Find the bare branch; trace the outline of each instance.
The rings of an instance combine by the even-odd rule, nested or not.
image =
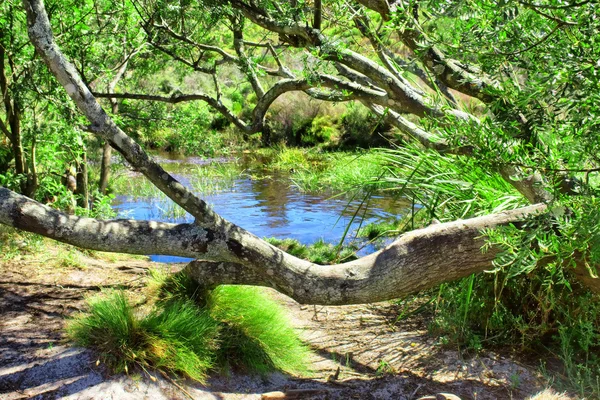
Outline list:
[[[128,99],[150,101],[155,101],[173,104],[192,101],[204,101],[216,110],[223,114],[226,118],[242,130],[247,131],[250,129],[245,122],[240,119],[219,100],[212,97],[204,93],[184,94],[175,94],[171,96],[166,96],[130,93],[107,93],[91,92],[92,95],[98,98]]]
[[[75,245],[98,250],[139,254],[165,254],[204,258],[213,262],[201,261],[193,262],[186,268],[197,281],[209,287],[225,283],[259,285],[271,287],[302,303],[335,305],[374,302],[393,299],[491,268],[497,251],[493,248],[486,252],[480,251],[486,239],[481,234],[482,230],[520,221],[543,212],[547,206],[540,204],[487,216],[435,225],[405,234],[385,249],[349,263],[320,266],[298,259],[251,236],[241,236],[237,239],[221,237],[218,232],[191,224],[170,224],[151,221],[118,220],[104,221],[68,215],[0,187],[0,223],[12,226]],[[222,247],[224,242],[235,257],[225,260]],[[260,256],[255,252],[260,247]]]

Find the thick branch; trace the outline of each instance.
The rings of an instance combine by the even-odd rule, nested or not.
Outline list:
[[[345,304],[373,302],[393,299],[491,268],[496,253],[493,249],[485,253],[480,250],[486,239],[480,235],[482,230],[516,222],[544,211],[547,206],[540,204],[498,214],[430,226],[404,235],[383,250],[349,263],[323,266],[298,259],[247,233],[242,233],[235,239],[222,237],[212,230],[201,228],[194,224],[173,224],[144,221],[121,220],[103,221],[66,214],[0,187],[0,223],[12,226],[75,245],[98,250],[139,254],[167,254],[208,259],[214,262],[192,262],[188,268],[194,278],[208,287],[224,283],[262,285],[274,288],[302,303],[321,304]],[[229,251],[234,257],[226,257]]]
[[[112,220],[106,221],[80,217],[66,214],[2,187],[0,187],[0,223],[31,232],[63,242],[84,248],[103,251],[145,255],[150,254],[164,254],[196,258],[204,256],[209,253],[215,234],[194,224],[174,224],[151,221],[121,220]]]

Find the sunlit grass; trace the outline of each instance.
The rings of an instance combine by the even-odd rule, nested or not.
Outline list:
[[[266,293],[264,289],[246,286],[223,285],[209,292],[205,290],[184,271],[170,275],[153,270],[151,276],[150,291],[160,304],[164,305],[172,302],[191,301],[198,307],[206,310],[220,325],[219,348],[216,352],[217,363],[220,368],[226,370],[232,368],[261,373],[277,370],[289,373],[299,374],[307,372],[307,360],[310,353],[289,323],[288,319],[283,308]]]
[[[217,346],[218,324],[205,312],[199,309],[191,302],[171,302],[145,315],[138,315],[123,292],[115,291],[91,298],[87,300],[88,312],[77,316],[68,323],[67,330],[68,336],[79,345],[93,348],[99,353],[100,359],[108,365],[116,372],[127,372],[136,365],[146,371],[156,369],[171,373],[179,374],[204,383],[208,370],[214,366],[215,350]]]
[[[296,240],[292,239],[265,238],[267,242],[294,256],[308,260],[314,263],[323,265],[341,262],[345,262],[353,260],[357,258],[355,253],[357,249],[354,245],[344,245],[341,249],[337,246],[320,239],[313,243],[307,246],[302,244]]]
[[[223,324],[223,328],[220,337],[221,342],[218,357],[221,365],[242,368],[261,373],[277,370],[296,374],[308,372],[307,361],[310,353],[307,347],[301,342],[280,305],[268,296],[264,290],[256,287],[222,285],[213,290],[208,299],[208,308],[211,316]]]

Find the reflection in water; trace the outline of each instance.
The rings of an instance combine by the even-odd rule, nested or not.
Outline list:
[[[330,243],[339,243],[348,224],[352,223],[350,233],[359,228],[360,218],[352,219],[354,214],[364,218],[363,224],[374,222],[398,216],[398,211],[407,208],[403,201],[382,197],[374,197],[369,200],[368,210],[361,206],[361,199],[352,201],[342,198],[335,198],[325,195],[314,195],[302,193],[294,187],[288,177],[275,175],[262,179],[252,179],[244,175],[236,180],[230,189],[216,193],[200,196],[206,201],[223,217],[260,237],[293,238],[304,244],[310,244],[321,238]],[[115,208],[119,216],[125,218],[158,220],[168,222],[193,222],[189,214],[179,218],[165,217],[171,213],[165,212],[176,207],[170,200],[151,198],[136,198],[121,195],[116,197]],[[169,262],[185,261],[185,259],[169,256],[151,256],[152,261]],[[176,176],[184,185],[190,180],[182,166]],[[372,246],[361,250],[363,254],[373,251]]]

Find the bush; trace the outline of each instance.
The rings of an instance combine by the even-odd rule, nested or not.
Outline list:
[[[314,145],[317,144],[335,142],[338,140],[340,135],[339,128],[331,118],[327,116],[318,116],[311,121],[310,128],[305,136],[302,137],[302,143]]]
[[[381,118],[370,112],[366,107],[359,103],[352,102],[348,104],[346,111],[342,116],[341,121],[341,127],[342,135],[340,141],[340,146],[355,148],[355,147],[368,148],[375,145],[377,146],[386,144],[380,136],[383,132],[387,131],[392,128],[386,125]]]

